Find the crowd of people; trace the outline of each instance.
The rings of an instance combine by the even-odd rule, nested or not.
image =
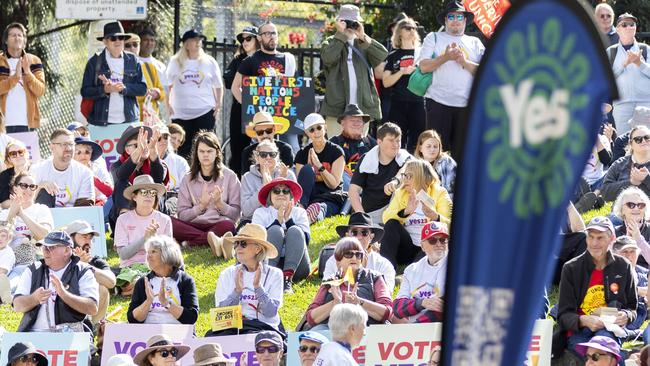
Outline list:
[[[418,22],[402,13],[392,22],[390,39],[383,44],[367,35],[358,6],[342,5],[335,21],[335,34],[322,41],[321,58],[325,93],[320,110],[304,117],[304,137],[276,121],[270,113],[260,109],[249,122],[241,119],[243,77],[297,75],[295,56],[278,51],[278,29],[272,22],[246,27],[237,35],[238,51],[223,73],[218,62],[203,50],[204,35],[193,29],[182,34],[180,50],[165,64],[154,57],[157,35],[150,29],[128,34],[119,21],[105,24],[101,38],[105,48],[88,59],[81,84],[81,120],[53,131],[49,137],[51,157],[33,163],[26,145],[9,134],[33,131],[41,126],[38,100],[46,91],[41,59],[26,52],[27,31],[19,22],[8,25],[3,33],[0,65],[0,301],[23,315],[17,331],[96,331],[108,309],[111,292],[131,299],[126,316],[129,323],[196,325],[200,308],[196,286],[183,261],[183,249],[194,246],[208,246],[215,259],[235,260],[215,278],[214,307],[242,305],[243,329],[209,330],[205,337],[254,333],[257,359],[261,365],[278,365],[286,348],[287,332],[278,311],[295,284],[316,272],[308,248],[312,240],[311,225],[331,215],[349,215],[348,223],[334,228],[340,239],[322,250],[318,258],[322,283],[300,322],[300,357],[303,365],[355,364],[350,351],[358,345],[368,324],[442,322],[455,178],[467,128],[467,102],[473,78],[485,49],[480,39],[464,33],[474,16],[460,1],[450,1],[436,18],[444,28],[421,39]],[[603,106],[603,124],[569,210],[559,275],[559,301],[551,313],[557,320],[553,356],[575,355],[596,362],[606,359],[622,365],[626,356],[619,348],[623,340],[642,337],[650,342],[650,333],[639,330],[647,315],[646,297],[650,256],[650,95],[642,90],[650,77],[646,46],[635,39],[637,18],[626,12],[614,20],[612,7],[603,3],[594,8],[597,26],[611,44],[607,50],[622,98]],[[52,208],[102,206],[120,264],[112,269],[104,259],[91,255],[93,239],[100,232],[81,219],[59,228],[54,227]],[[118,354],[109,365],[159,365],[185,357],[190,347],[173,343],[164,335],[157,335],[133,358]],[[100,128],[118,124],[129,124],[116,139],[117,160],[108,169],[100,146],[92,139],[88,125]],[[234,96],[230,111],[231,161],[224,161],[222,143],[213,131],[223,107],[225,88]],[[237,361],[224,356],[217,339],[194,350],[196,365],[233,364]],[[28,343],[17,343],[9,353],[9,364],[47,364]],[[579,214],[607,202],[614,201],[612,213],[584,225]],[[431,74],[431,83],[419,89],[410,84],[415,71]],[[614,307],[611,322],[599,314]],[[330,330],[332,343],[317,331]]]

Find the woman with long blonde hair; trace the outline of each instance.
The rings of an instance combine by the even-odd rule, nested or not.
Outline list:
[[[167,68],[166,75],[171,84],[167,101],[172,121],[183,127],[189,137],[178,149],[178,155],[188,158],[190,152],[192,138],[200,130],[214,131],[215,123],[222,106],[223,86],[220,68],[216,60],[204,52],[203,43],[207,38],[195,30],[188,30],[181,38],[182,46],[179,50],[171,59]]]
[[[431,221],[437,221],[447,225],[450,224],[452,203],[448,193],[441,185],[438,177],[430,163],[420,159],[412,159],[406,163],[398,177],[400,181],[399,188],[395,191],[387,209],[383,212],[384,234],[380,251],[381,255],[389,260],[394,266],[412,263],[422,251],[420,245],[420,235],[425,224]]]
[[[432,165],[440,180],[442,185],[452,197],[457,165],[455,161],[448,152],[444,151],[441,138],[437,131],[433,130],[425,130],[420,135],[417,142],[414,155],[419,158],[427,161]]]

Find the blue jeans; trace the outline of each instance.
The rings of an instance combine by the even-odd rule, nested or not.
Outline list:
[[[313,169],[310,165],[305,165],[300,171],[298,175],[297,180],[298,184],[302,187],[303,193],[300,200],[300,204],[306,209],[312,203],[312,195],[314,187],[316,183],[316,176]],[[341,205],[330,201],[321,202],[326,205],[325,217],[333,216],[340,213],[341,209]]]
[[[577,353],[575,349],[576,345],[580,343],[584,343],[589,342],[590,339],[595,336],[604,336],[612,339],[616,341],[620,346],[622,342],[619,338],[615,336],[612,332],[602,329],[593,333],[589,328],[585,327],[576,332],[572,336],[568,338],[567,347],[573,354],[582,359],[584,357]],[[619,363],[620,366],[625,366],[625,354],[621,351],[621,360]]]

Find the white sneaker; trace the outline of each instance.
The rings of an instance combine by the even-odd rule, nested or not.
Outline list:
[[[230,232],[226,232],[223,236],[221,240],[222,242],[222,247],[224,259],[227,260],[232,259],[234,256],[234,246],[233,242],[226,240],[223,239],[227,237],[231,237],[234,235]]]
[[[207,237],[208,244],[209,244],[213,255],[218,258],[223,256],[223,251],[222,244],[223,240],[213,232],[208,232]]]
[[[3,304],[7,304],[11,305],[12,301],[11,291],[11,287],[10,282],[7,276],[3,274],[4,275],[0,275],[0,300]]]

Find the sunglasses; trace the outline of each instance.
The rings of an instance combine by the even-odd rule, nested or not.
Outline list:
[[[630,202],[626,202],[625,205],[630,209],[634,209],[638,207],[640,209],[644,209],[646,206],[647,205],[643,202],[638,203]]]
[[[247,36],[249,37],[243,37],[243,42],[249,42],[255,37],[251,36]]]
[[[250,244],[245,241],[241,240],[242,241],[235,241],[234,244],[234,248],[236,248],[240,247],[244,249]]]
[[[148,196],[153,197],[157,196],[158,192],[156,189],[142,189],[137,191],[137,193],[141,194],[141,195],[146,197]]]
[[[178,350],[175,348],[170,349],[172,350],[159,350],[156,352],[160,353],[163,358],[166,358],[170,356],[170,355],[175,358],[176,358],[178,354]]]
[[[364,256],[364,252],[360,251],[349,251],[345,253],[342,256],[348,259],[353,259],[351,258],[355,257],[358,259],[362,259]]]
[[[415,30],[418,28],[414,26],[406,25],[408,26],[404,26],[401,28],[409,31]]]
[[[311,133],[314,133],[316,131],[321,131],[322,129],[322,125],[318,125],[313,127],[312,127],[307,130]]]
[[[612,18],[612,15],[610,14],[601,14],[599,17],[602,19],[607,19]]]
[[[278,152],[273,152],[259,151],[257,153],[260,158],[266,158],[268,157],[275,158],[278,156]]]
[[[590,359],[595,362],[599,361],[601,357],[608,356],[612,357],[612,355],[605,353],[594,353],[590,354],[586,353],[585,356],[585,361],[589,360]]]
[[[27,150],[22,149],[21,150],[13,151],[8,152],[8,156],[12,158],[15,158],[19,156],[23,157],[25,155],[26,151]]]
[[[263,354],[266,351],[270,353],[275,353],[279,352],[279,347],[276,345],[271,345],[269,346],[256,346],[255,348],[257,353]]]
[[[256,136],[264,136],[262,135],[266,134],[270,135],[274,133],[274,128],[266,128],[268,129],[261,130],[257,130],[254,132],[258,135]]]
[[[166,141],[169,140],[169,135],[165,135],[161,136],[158,140],[159,143],[161,141],[164,140]]]
[[[19,361],[23,363],[31,362],[32,363],[36,364],[38,363],[38,359],[35,355],[31,354],[27,355],[24,355],[19,358]]]
[[[365,229],[352,229],[348,232],[353,236],[360,236],[367,237],[370,233],[370,231]]]
[[[291,190],[287,188],[283,189],[275,188],[277,189],[273,189],[272,192],[277,195],[281,194],[285,195],[289,195],[291,192]]]
[[[636,27],[636,22],[622,22],[618,24],[623,28],[631,27],[632,28]]]
[[[410,173],[401,173],[401,177],[404,179],[410,179],[414,176]]]
[[[125,48],[134,48],[138,47],[138,44],[136,43],[126,43],[125,46]]]
[[[650,135],[646,135],[644,136],[640,136],[634,137],[632,138],[635,143],[640,144],[645,141],[646,142],[650,142]]]
[[[26,190],[26,189],[30,189],[31,191],[35,191],[38,187],[39,186],[35,184],[19,183],[17,184],[15,184],[19,187]]]
[[[447,14],[446,18],[450,21],[456,20],[461,21],[465,20],[465,15],[461,13],[459,14]]]
[[[448,241],[448,238],[439,238],[433,237],[426,240],[432,245],[435,245],[439,243],[441,245],[446,245]]]
[[[119,41],[123,41],[128,38],[125,36],[112,36],[107,38],[108,39],[113,42]]]
[[[320,348],[316,346],[309,346],[303,345],[298,348],[299,352],[304,353],[305,353],[309,350],[312,353],[318,353],[320,350]]]
[[[76,150],[76,154],[79,155],[91,155],[92,153],[93,152],[88,150],[84,150],[78,149],[80,150]]]

